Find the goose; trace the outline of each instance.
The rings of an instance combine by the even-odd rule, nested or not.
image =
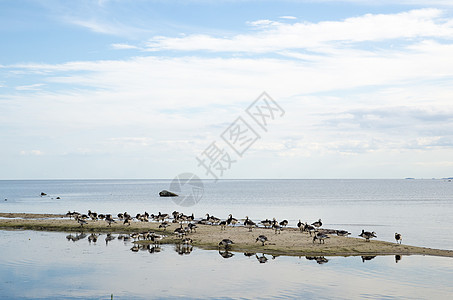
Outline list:
[[[226,230],[227,222],[226,220],[222,221],[218,224],[221,226],[221,230]]]
[[[257,225],[252,221],[250,220],[248,216],[246,216],[246,220],[244,222],[244,226],[248,228],[250,232],[253,230],[251,229]]]
[[[124,218],[124,214],[122,213],[118,213],[117,216],[119,220],[123,220]]]
[[[92,210],[88,210],[88,216],[94,221],[96,221],[98,218],[98,214],[95,212],[90,211]]]
[[[263,219],[260,223],[266,228],[267,228],[272,226],[272,221],[271,221],[268,219],[264,220]]]
[[[308,225],[306,222],[304,226],[304,231],[308,231],[311,237],[312,233],[316,232],[317,229],[313,226],[312,225]]]
[[[347,232],[349,231],[341,230],[336,230],[337,237],[338,236],[347,236],[351,234],[352,233]]]
[[[187,221],[188,217],[189,216],[187,216],[182,213],[180,213],[177,218],[178,222],[183,223]]]
[[[158,220],[159,220],[163,221],[169,217],[169,215],[167,214],[162,214],[160,211],[158,215]]]
[[[84,225],[88,224],[88,222],[81,218],[77,217],[76,218],[77,222],[81,225],[82,228],[83,226]]]
[[[164,232],[169,225],[170,227],[170,223],[166,221],[162,222],[159,226],[159,228],[163,228],[164,230]]]
[[[131,219],[130,218],[126,218],[125,220],[124,218],[123,224],[129,226],[131,225]]]
[[[321,227],[322,226],[322,222],[320,218],[319,220],[311,224],[313,226],[317,228]]]
[[[208,214],[206,214],[207,220],[209,222],[213,225],[214,224],[216,224],[220,222],[220,219],[216,217],[212,216],[211,216]]]
[[[366,239],[367,242],[369,242],[369,239],[375,237],[377,237],[375,232],[374,231],[372,232],[367,232],[369,231],[365,232],[362,228],[362,231],[360,235],[359,236]]]
[[[223,246],[226,250],[227,249],[233,244],[235,243],[229,239],[222,239],[224,240],[220,241],[218,245],[219,245],[219,247]]]
[[[260,235],[257,239],[256,237],[256,242],[260,241],[262,244],[262,246],[264,246],[265,242],[269,240],[268,239],[266,236],[263,235]]]
[[[288,224],[288,220],[284,219],[286,220],[281,221],[279,224],[281,227],[286,227]]]
[[[305,224],[301,222],[300,218],[297,224],[297,226],[301,232],[302,231],[304,230],[304,226]]]
[[[134,244],[132,248],[129,249],[133,252],[138,252],[139,250],[139,245],[138,244]]]
[[[193,223],[189,223],[188,226],[190,230],[191,234],[194,230],[196,233],[196,228],[198,227],[197,225]]]
[[[181,238],[185,235],[186,235],[186,231],[183,228],[181,224],[180,227],[179,227],[174,230],[174,234],[175,234],[179,235],[177,236]]]
[[[187,219],[188,222],[193,222],[194,220],[194,215],[192,212],[191,216],[188,216]]]
[[[233,224],[231,225],[235,226],[235,224],[239,223],[237,219],[233,218],[232,214],[229,214],[229,218],[227,219],[227,223],[228,225]]]
[[[320,233],[316,233],[318,234],[314,235],[313,240],[313,244],[317,238],[318,239],[320,244],[321,244],[322,241],[323,245],[325,243],[325,239],[330,238],[328,235]]]
[[[116,222],[110,214],[108,214],[107,216],[106,214],[105,221],[107,222],[109,227],[110,227],[112,223],[116,223]]]
[[[401,245],[402,239],[402,235],[398,233],[395,233],[395,239],[397,244],[399,242]]]
[[[272,227],[275,231],[275,234],[279,233],[280,235],[281,231],[281,227],[278,222],[277,222],[275,218],[273,218]]]

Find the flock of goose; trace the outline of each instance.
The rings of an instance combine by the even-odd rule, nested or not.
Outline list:
[[[88,214],[81,214],[77,212],[67,212],[66,216],[75,220],[79,223],[81,227],[88,224],[88,220],[96,221],[100,220],[104,220],[110,227],[112,223],[122,223],[126,226],[130,226],[131,222],[135,221],[144,222],[154,221],[159,223],[159,228],[166,230],[171,223],[179,223],[180,226],[172,232],[181,239],[181,245],[191,245],[193,240],[185,236],[196,231],[198,225],[218,225],[221,230],[226,230],[227,226],[235,226],[241,222],[230,214],[228,218],[223,220],[207,213],[205,218],[195,219],[194,214],[188,215],[175,211],[171,215],[158,212],[158,214],[150,214],[146,212],[142,214],[138,214],[134,217],[126,212],[122,213],[118,213],[116,219],[110,214],[99,214],[88,209]],[[324,244],[326,239],[330,239],[329,234],[335,234],[339,236],[347,236],[351,234],[347,231],[343,230],[321,229],[323,224],[321,219],[310,224],[302,222],[299,218],[297,226],[301,232],[308,232],[313,238],[312,243],[319,241],[319,244]],[[251,232],[254,228],[262,226],[273,230],[275,234],[280,234],[283,228],[286,228],[289,223],[287,219],[279,222],[275,218],[262,220],[257,224],[247,216],[243,221],[243,226]],[[144,232],[142,233],[134,233],[129,236],[122,236],[121,238],[131,238],[135,240],[148,240],[154,244],[158,243],[167,236],[151,232]],[[373,238],[377,237],[376,233],[363,230],[358,236],[364,238],[367,243]],[[227,250],[235,243],[229,239],[224,239],[219,242],[218,247]],[[268,239],[265,235],[259,235],[254,242],[259,242],[264,246]],[[395,237],[396,243],[402,243],[402,235],[395,232]],[[89,236],[93,239],[98,238],[94,236]]]

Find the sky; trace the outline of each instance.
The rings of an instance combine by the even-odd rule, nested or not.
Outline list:
[[[202,178],[236,179],[271,178],[439,178],[453,176],[453,2],[448,0],[381,0],[284,0],[280,1],[200,0],[150,0],[49,1],[0,0],[0,179],[98,179],[173,178],[182,173],[192,173]]]

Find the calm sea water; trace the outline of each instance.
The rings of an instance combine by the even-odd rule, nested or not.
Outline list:
[[[250,256],[235,252],[227,253],[194,248],[183,251],[174,245],[166,245],[141,249],[136,252],[131,251],[132,243],[116,239],[106,244],[104,235],[99,236],[97,242],[89,242],[86,236],[75,242],[66,240],[67,233],[23,231],[0,231],[1,246],[0,251],[0,299],[110,299],[113,293],[113,299],[224,299],[228,298],[245,299],[450,299],[453,294],[453,258],[415,256],[339,257],[274,257],[257,253]],[[256,259],[264,257],[268,260],[263,264]]]
[[[109,299],[113,293],[114,299],[185,298],[229,298],[382,299],[450,299],[453,292],[453,258],[419,256],[335,257],[273,257],[266,254],[267,263],[258,263],[262,253],[257,253],[249,257],[241,253],[222,253],[194,248],[188,254],[173,244],[131,252],[132,244],[115,239],[107,244],[102,234],[96,243],[89,243],[86,235],[78,233],[79,240],[75,242],[66,240],[68,233],[0,230],[0,299]],[[237,218],[249,217],[255,220],[267,218],[287,219],[293,227],[299,220],[311,222],[321,218],[325,228],[348,229],[355,237],[363,229],[376,231],[380,240],[393,241],[394,231],[403,233],[403,243],[445,249],[453,249],[453,240],[450,233],[453,228],[453,183],[442,180],[223,180],[216,183],[204,181],[204,196],[199,203],[190,207],[180,207],[169,198],[160,198],[157,192],[170,187],[170,180],[54,180],[48,181],[0,181],[0,196],[8,201],[1,201],[0,212],[64,213],[70,210],[85,212],[89,209],[102,213],[116,213],[127,211],[132,214],[147,211],[151,213],[179,211],[201,217],[208,213],[225,219],[230,212]],[[41,197],[40,192],[45,192],[49,196]]]

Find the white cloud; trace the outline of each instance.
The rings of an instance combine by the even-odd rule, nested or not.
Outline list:
[[[132,45],[120,43],[116,43],[111,45],[113,49],[121,50],[138,49],[139,49],[139,47]]]
[[[278,18],[285,19],[293,20],[297,19],[297,17],[291,16],[281,16]]]
[[[31,150],[27,151],[24,150],[20,151],[21,156],[22,155],[25,155],[40,156],[44,154],[42,151],[38,150]]]
[[[366,42],[378,42],[388,40],[408,40],[416,38],[440,38],[453,39],[453,20],[443,19],[443,12],[438,9],[419,9],[395,14],[368,14],[358,17],[348,18],[342,21],[325,21],[317,23],[300,22],[292,24],[279,23],[268,20],[261,20],[249,23],[254,26],[260,26],[261,31],[227,37],[217,37],[208,35],[196,34],[183,37],[174,37],[156,36],[147,43],[149,51],[170,50],[186,51],[203,50],[221,52],[236,52],[261,53],[299,49],[305,49],[314,51],[327,52],[337,48],[344,48],[349,46],[353,43]]]
[[[40,84],[24,85],[15,87],[16,90],[21,91],[36,91],[42,89],[40,88],[46,84],[38,83]]]

